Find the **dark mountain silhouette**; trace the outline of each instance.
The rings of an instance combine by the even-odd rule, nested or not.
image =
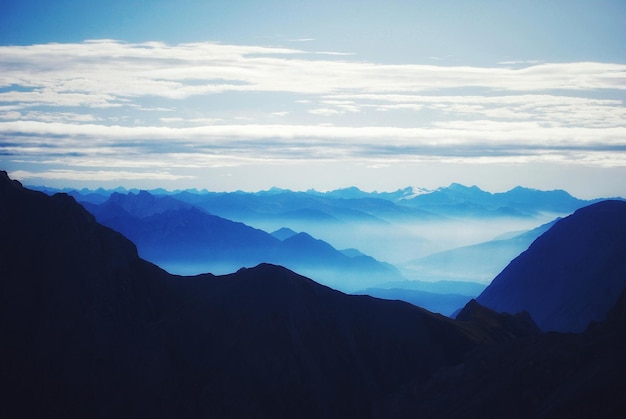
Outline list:
[[[626,379],[626,291],[624,291],[604,322],[592,324],[583,334],[551,333],[531,336],[497,344],[480,346],[466,356],[463,362],[453,367],[442,368],[427,381],[416,382],[394,395],[386,397],[378,406],[377,418],[445,418],[449,419],[498,418],[614,418],[626,416]],[[499,330],[513,319],[515,326],[509,328],[520,332],[519,327],[524,327],[524,315],[502,317],[472,301],[458,317],[493,325]],[[526,323],[531,330],[533,325]]]
[[[202,275],[194,277],[177,277],[138,257],[135,246],[122,235],[97,223],[93,216],[66,194],[50,196],[26,189],[0,171],[0,328],[2,332],[0,417],[90,418],[101,417],[131,418],[264,417],[370,417],[377,400],[410,382],[422,382],[441,366],[455,365],[478,344],[500,341],[519,336],[514,326],[511,333],[483,326],[478,322],[457,322],[405,303],[342,294],[280,267],[266,264],[225,276]]]
[[[620,292],[626,285],[626,207],[626,202],[609,200],[600,202],[578,210],[573,214],[559,221],[555,225],[533,242],[529,249],[512,261],[477,298],[478,302],[497,311],[513,313],[526,310],[544,331],[582,332],[591,321],[602,321],[615,303]]]
[[[100,205],[85,205],[101,223],[122,233],[136,244],[141,256],[171,271],[179,273],[193,273],[206,272],[223,273],[235,271],[242,267],[251,267],[263,262],[279,264],[304,274],[334,288],[346,291],[360,289],[383,281],[404,279],[396,269],[367,256],[350,257],[335,249],[328,243],[316,239],[305,233],[296,233],[286,229],[281,232],[286,234],[282,240],[261,230],[208,213],[192,205],[169,196],[156,197],[147,192],[143,191],[137,194],[112,194],[108,201]]]

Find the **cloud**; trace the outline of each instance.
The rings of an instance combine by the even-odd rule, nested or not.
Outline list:
[[[326,94],[346,92],[418,92],[465,87],[480,87],[497,90],[520,91],[607,89],[626,89],[626,65],[594,62],[540,64],[516,69],[497,67],[459,67],[424,65],[393,65],[354,61],[298,58],[306,51],[285,48],[227,45],[208,43],[169,45],[157,42],[133,44],[104,40],[72,44],[56,44],[0,47],[0,87],[21,86],[29,90],[4,93],[3,102],[12,101],[23,103],[61,103],[66,100],[68,105],[101,106],[120,106],[119,100],[141,96],[158,96],[175,99],[233,91],[263,91]]]
[[[336,109],[324,108],[317,108],[309,111],[309,113],[317,115],[327,116],[331,116],[338,115],[344,113],[341,111]]]
[[[346,52],[326,51],[318,51],[314,53],[319,55],[344,56],[348,56],[357,55],[354,53]]]
[[[178,180],[188,178],[192,176],[185,176],[175,175],[165,172],[140,172],[114,171],[108,170],[94,171],[54,170],[39,172],[32,172],[21,170],[10,172],[10,177],[21,179],[58,179],[67,180],[90,181],[94,180],[99,181],[141,180]]]
[[[19,144],[0,145],[0,152],[28,154],[34,157],[48,156],[56,151],[60,154],[117,158],[121,155],[150,160],[173,154],[195,154],[225,159],[346,159],[366,159],[382,157],[389,159],[411,159],[423,156],[464,158],[470,160],[482,156],[522,156],[526,159],[542,158],[547,154],[572,156],[587,152],[615,154],[613,158],[603,161],[624,165],[623,154],[626,149],[626,128],[545,127],[533,121],[503,122],[487,120],[437,122],[430,128],[312,126],[308,125],[218,125],[180,128],[144,126],[135,127],[33,122],[0,122],[0,138],[19,138]]]
[[[622,98],[626,89],[626,64],[585,62],[563,63],[511,62],[485,67],[377,63],[354,60],[340,52],[315,53],[301,49],[223,44],[206,42],[171,45],[157,42],[129,43],[112,40],[92,40],[79,43],[0,47],[0,163],[18,167],[23,164],[38,165],[48,178],[82,179],[87,177],[132,176],[179,176],[180,169],[188,167],[228,167],[272,161],[361,161],[370,166],[385,167],[400,161],[488,162],[581,164],[608,167],[626,167],[626,109]]]
[[[536,60],[507,60],[509,61],[504,61],[498,62],[498,64],[503,65],[516,65],[525,64],[523,65],[532,64],[538,64],[542,61]]]
[[[600,127],[623,126],[626,122],[626,110],[621,99],[601,99],[561,95],[529,94],[488,96],[462,95],[451,96],[447,95],[432,95],[428,96],[395,94],[341,94],[326,96],[340,103],[349,99],[354,109],[373,108],[380,111],[399,110],[407,110],[420,111],[425,109],[434,110],[457,117],[472,116],[478,118],[490,118],[504,120],[535,120],[553,125],[562,125]],[[323,102],[331,105],[332,100]]]

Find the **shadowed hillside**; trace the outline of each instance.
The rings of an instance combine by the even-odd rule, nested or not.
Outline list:
[[[463,362],[451,368],[442,368],[427,381],[417,381],[393,396],[389,396],[378,406],[377,418],[444,418],[448,419],[517,418],[590,418],[588,419],[626,417],[626,401],[623,396],[626,392],[626,293],[624,291],[604,322],[593,325],[581,334],[550,333],[512,340],[494,345],[480,346],[466,356]],[[460,314],[460,318],[473,319],[498,327],[511,320],[512,316],[504,314],[495,315],[472,301]]]
[[[517,335],[482,327],[479,323],[459,323],[402,302],[383,301],[363,296],[347,296],[280,267],[266,264],[225,276],[176,277],[139,258],[134,245],[119,234],[101,225],[68,195],[49,196],[24,189],[1,172],[0,177],[0,228],[4,231],[0,246],[0,328],[3,334],[0,357],[4,362],[1,378],[4,390],[0,393],[0,417],[90,418],[107,417],[195,418],[200,417],[369,417],[375,401],[414,380],[425,381],[438,367],[456,364],[479,343],[507,340]]]
[[[559,221],[549,230],[532,243],[529,249],[514,260],[499,274],[477,299],[482,304],[495,310],[513,313],[526,310],[544,331],[582,332],[591,321],[602,321],[617,300],[621,290],[626,286],[626,201],[603,201],[578,210],[573,214]]]

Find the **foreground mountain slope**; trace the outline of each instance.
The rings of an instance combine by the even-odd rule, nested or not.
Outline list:
[[[575,332],[583,331],[591,321],[602,321],[616,301],[621,291],[626,285],[626,201],[603,201],[578,210],[573,214],[559,221],[531,245],[529,249],[510,263],[477,298],[478,302],[497,311],[513,313],[526,310],[543,330]]]
[[[500,340],[504,334],[473,324],[455,322],[409,304],[341,294],[278,266],[263,265],[221,277],[210,276],[176,277],[139,258],[135,246],[119,234],[98,224],[92,216],[67,195],[49,196],[25,189],[0,171],[0,293],[1,369],[0,417],[92,418],[99,417],[151,417],[155,418],[222,417],[370,417],[374,401],[413,380],[425,380],[438,367],[457,363],[480,342]]]
[[[464,295],[449,293],[450,294],[428,292],[417,290],[398,288],[370,288],[356,292],[357,295],[369,295],[378,298],[390,300],[396,300],[405,301],[433,312],[442,314],[446,316],[451,316],[466,304],[472,297]]]
[[[444,418],[448,419],[497,418],[594,418],[611,418],[626,417],[626,379],[626,290],[610,312],[606,321],[594,324],[582,334],[548,333],[480,347],[468,354],[462,363],[452,368],[442,368],[426,382],[418,382],[387,398],[378,407],[379,418]],[[510,321],[511,317],[498,319],[473,301],[459,316],[477,316],[493,324]]]

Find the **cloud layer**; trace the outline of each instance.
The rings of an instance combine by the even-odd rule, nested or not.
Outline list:
[[[344,160],[384,164],[431,161],[490,163],[554,162],[605,167],[626,167],[626,153],[626,64],[586,62],[568,63],[502,63],[489,67],[473,67],[385,64],[359,61],[356,56],[289,48],[201,43],[170,45],[155,42],[134,44],[111,40],[97,40],[80,43],[0,47],[0,162],[25,176],[76,179],[109,179],[114,172],[119,179],[183,178],[176,168],[224,167],[263,162]]]

